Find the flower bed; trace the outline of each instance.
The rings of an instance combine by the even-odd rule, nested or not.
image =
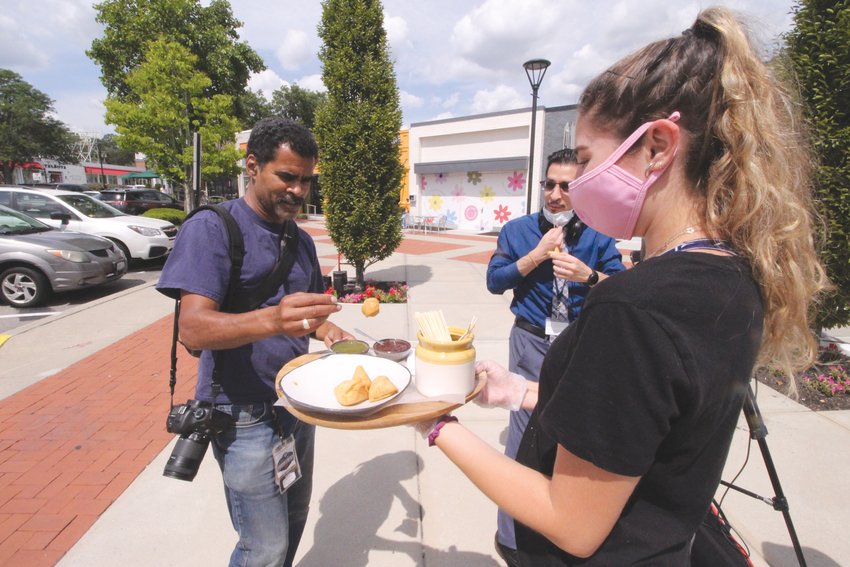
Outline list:
[[[381,303],[407,303],[408,285],[404,282],[387,282],[367,281],[364,290],[356,290],[340,297],[331,286],[324,293],[336,296],[340,303],[361,303],[366,299],[372,297],[376,298]]]
[[[798,395],[794,400],[813,410],[841,410],[850,409],[850,359],[839,350],[834,343],[830,343],[821,349],[817,363],[811,368],[795,377]],[[783,394],[788,395],[788,378],[782,373],[774,369],[761,369],[756,374],[756,378],[761,382]]]

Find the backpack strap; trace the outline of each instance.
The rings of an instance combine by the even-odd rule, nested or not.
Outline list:
[[[256,289],[250,293],[241,293],[232,300],[229,311],[235,313],[251,311],[257,308],[264,302],[275,295],[278,290],[285,282],[295,262],[299,239],[297,225],[293,219],[285,222],[280,235],[278,259],[273,268]]]
[[[186,218],[184,222],[202,210],[212,210],[223,220],[228,236],[228,252],[231,264],[227,289],[224,300],[219,308],[223,311],[231,311],[230,306],[233,305],[241,274],[245,254],[244,243],[241,230],[235,219],[226,208],[216,204],[200,206],[192,211]]]

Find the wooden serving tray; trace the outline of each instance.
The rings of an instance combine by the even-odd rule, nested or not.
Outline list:
[[[289,412],[300,420],[314,425],[337,429],[356,430],[376,429],[410,424],[430,419],[435,419],[462,406],[462,404],[435,401],[431,402],[401,403],[390,405],[369,416],[334,415],[325,413],[314,413],[289,406],[285,407]],[[305,354],[294,359],[282,367],[275,380],[275,386],[279,397],[285,397],[280,387],[280,381],[287,373],[307,363],[326,355],[327,353],[320,352]],[[474,388],[466,397],[465,403],[469,402],[479,394],[486,380],[482,377],[478,377]],[[412,383],[409,387],[415,387]]]

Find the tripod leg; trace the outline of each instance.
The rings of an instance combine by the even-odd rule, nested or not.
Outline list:
[[[766,442],[767,429],[756,402],[752,387],[748,385],[748,390],[743,409],[750,431],[751,438],[757,441],[775,496],[772,500],[774,509],[781,511],[800,567],[806,567],[805,559],[790,514],[788,502],[784,495],[773,460]]]

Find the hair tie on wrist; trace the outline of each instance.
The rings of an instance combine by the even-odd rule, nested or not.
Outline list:
[[[431,447],[435,445],[436,440],[439,435],[442,428],[446,423],[453,422],[458,422],[458,418],[450,415],[444,415],[438,420],[430,434],[428,436],[428,446]]]

